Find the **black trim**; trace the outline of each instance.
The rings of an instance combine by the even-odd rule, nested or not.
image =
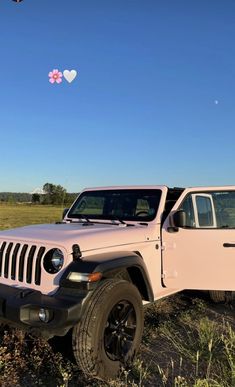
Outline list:
[[[224,242],[223,247],[228,248],[232,247],[233,249],[235,247],[235,243],[225,243]]]
[[[9,267],[10,253],[12,249],[13,245],[12,241],[11,244],[10,242],[7,248],[5,259],[4,270],[4,277],[7,278],[8,278]]]
[[[18,279],[20,282],[24,282],[23,281],[24,265],[25,257],[28,247],[28,245],[26,244],[24,244],[21,251],[20,255],[19,264],[19,268]]]
[[[27,283],[31,283],[32,281],[32,269],[34,254],[36,250],[36,246],[34,244],[32,247],[31,245],[30,251],[28,257],[27,268],[26,277],[26,281]]]
[[[36,285],[40,285],[41,283],[41,264],[42,258],[44,254],[46,249],[43,246],[39,249],[36,261],[36,265],[35,278],[35,283]]]
[[[134,278],[138,279],[135,275],[131,280],[139,290],[142,284],[146,287],[146,292],[142,292],[142,295],[145,300],[152,301],[154,300],[154,297],[150,280],[148,273],[147,268],[141,256],[134,252],[113,252],[111,253],[97,254],[92,256],[86,257],[73,262],[67,267],[60,280],[60,286],[67,288],[92,289],[96,283],[75,282],[68,279],[69,273],[73,272],[86,273],[90,273],[101,272],[103,275],[101,280],[107,278],[113,278],[119,272],[125,269],[127,269],[128,272],[135,268],[135,274],[137,269],[141,273],[143,280],[143,284],[139,283]]]
[[[11,272],[11,279],[15,280],[16,276],[16,265],[17,255],[20,247],[20,243],[17,243],[15,246],[13,253],[12,259]]]
[[[0,275],[2,275],[3,269],[2,271],[2,266],[3,254],[6,246],[6,242],[3,242],[1,246],[0,253]]]
[[[71,327],[75,325],[79,320],[82,314],[82,310],[85,300],[90,292],[87,291],[76,291],[75,295],[71,290],[68,295],[60,289],[53,296],[44,295],[40,292],[32,289],[24,289],[16,288],[6,285],[0,284],[0,320],[10,325],[16,326],[41,336],[49,338],[55,335],[65,335]],[[41,322],[38,317],[38,313],[41,308],[45,308],[49,311],[50,319],[48,323]]]

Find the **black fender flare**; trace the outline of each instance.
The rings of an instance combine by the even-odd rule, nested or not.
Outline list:
[[[70,281],[69,276],[71,272],[83,273],[89,274],[98,272],[102,274],[101,280],[109,278],[114,278],[116,274],[124,270],[127,270],[132,282],[139,290],[144,300],[153,302],[154,298],[152,287],[147,268],[143,259],[139,253],[127,251],[121,251],[119,252],[115,252],[95,254],[91,256],[84,257],[71,262],[65,270],[60,280],[60,286],[64,288],[79,288],[84,290],[87,289],[87,285],[91,285],[89,289],[92,290],[94,283],[90,284],[78,282]],[[97,287],[97,282],[95,284]]]

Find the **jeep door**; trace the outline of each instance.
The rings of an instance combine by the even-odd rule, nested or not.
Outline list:
[[[226,189],[211,189],[207,188],[201,191],[194,189],[187,189],[175,205],[164,223],[162,230],[162,252],[163,272],[162,274],[164,286],[172,288],[197,289],[220,290],[235,290],[235,187]],[[186,223],[184,227],[176,228],[172,227],[171,219],[174,212],[179,209],[184,210],[186,214]]]

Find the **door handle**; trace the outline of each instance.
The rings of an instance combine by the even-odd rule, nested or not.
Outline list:
[[[227,247],[235,247],[235,243],[225,243],[224,242],[223,247],[229,248]]]

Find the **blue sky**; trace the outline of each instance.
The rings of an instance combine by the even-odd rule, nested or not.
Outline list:
[[[10,0],[0,0],[0,128],[1,138],[0,191],[16,191],[29,192],[47,182],[63,185],[69,192],[77,192],[87,186],[127,184],[164,184],[174,186],[235,184],[234,176],[235,166],[235,4],[233,0],[82,0],[25,0],[18,4]],[[57,68],[61,71],[75,69],[78,73],[77,77],[70,85],[64,78],[61,84],[49,84],[48,72]]]

